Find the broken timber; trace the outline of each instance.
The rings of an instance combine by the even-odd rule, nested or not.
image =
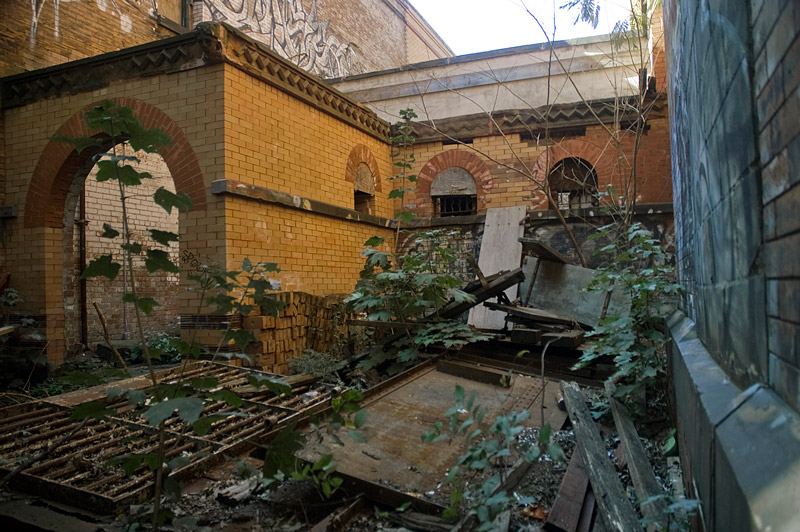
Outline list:
[[[543,528],[548,532],[575,532],[579,530],[582,517],[585,521],[583,509],[586,504],[589,485],[588,479],[581,455],[576,451],[573,455],[559,489],[558,493]],[[591,512],[588,517],[591,521]]]
[[[629,470],[643,516],[650,522],[647,526],[648,531],[662,530],[665,525],[664,521],[667,505],[664,498],[659,496],[664,495],[658,483],[644,448],[634,426],[623,405],[614,398],[614,386],[607,381],[605,388]]]
[[[563,264],[568,264],[571,262],[564,255],[544,242],[537,239],[521,237],[520,236],[519,241],[522,245],[524,251],[529,251],[534,255],[540,258]]]
[[[537,322],[573,326],[577,322],[571,317],[564,315],[537,309],[492,303],[485,303],[486,306],[491,309],[505,312],[510,315],[518,317],[527,320]]]
[[[588,409],[581,391],[576,383],[561,382],[561,388],[565,403],[576,437],[577,449],[581,454],[601,515],[611,530],[628,532],[642,530],[636,513],[627,496],[615,469],[607,456],[605,446]]]

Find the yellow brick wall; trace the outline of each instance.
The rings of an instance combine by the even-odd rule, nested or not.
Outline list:
[[[226,66],[225,129],[225,172],[226,178],[301,196],[347,208],[354,208],[354,184],[345,180],[345,169],[350,152],[358,143],[367,146],[376,159],[381,179],[385,180],[392,172],[389,145],[324,113],[233,67]],[[376,215],[391,218],[393,211],[386,192],[390,187],[384,184],[382,192],[376,192]]]
[[[41,0],[34,2],[15,0],[0,1],[0,77],[50,66],[128,47],[175,35],[172,31],[159,26],[151,14],[154,3],[150,0],[100,1],[92,0],[71,1]],[[168,15],[180,12],[180,0],[158,0],[159,12]]]
[[[133,153],[140,161],[136,166],[138,171],[151,173],[153,179],[144,180],[140,186],[126,188],[126,208],[132,240],[143,244],[146,249],[160,249],[168,251],[171,260],[176,263],[179,258],[178,244],[173,242],[168,249],[150,239],[150,228],[179,233],[178,211],[174,209],[170,215],[152,200],[153,193],[160,187],[175,192],[175,185],[167,167],[160,155],[140,151]],[[114,181],[96,182],[96,166],[87,178],[85,183],[86,219],[86,263],[102,255],[110,254],[118,261],[122,262],[121,236],[114,239],[102,238],[103,226],[105,222],[122,233],[122,208],[118,184]],[[159,332],[178,332],[178,274],[160,271],[151,274],[147,272],[142,258],[136,258],[134,268],[138,294],[144,297],[153,297],[160,303],[153,313],[142,321],[148,336]],[[124,315],[121,299],[127,289],[124,276],[120,274],[113,281],[104,277],[92,278],[86,281],[88,332],[88,339],[90,346],[103,339],[102,328],[93,306],[96,301],[103,312],[113,339],[122,339],[125,330]],[[132,308],[128,307],[127,332],[136,331]],[[79,253],[79,235],[77,227],[74,235],[76,259]],[[125,147],[130,150],[129,144],[125,143]]]
[[[390,230],[275,205],[270,205],[236,197],[229,197],[226,202],[227,255],[229,268],[237,268],[246,256],[254,262],[276,262],[282,271],[273,277],[280,280],[282,291],[301,291],[316,295],[343,294],[353,290],[365,260],[361,256],[364,242],[375,234],[387,238],[386,249],[391,250],[394,233]]]
[[[23,309],[38,315],[46,313],[48,321],[47,332],[52,345],[64,345],[63,330],[63,315],[64,265],[62,228],[58,227],[25,227],[26,198],[34,169],[52,136],[65,122],[88,106],[108,98],[132,98],[152,104],[165,114],[180,127],[194,151],[207,192],[211,181],[224,177],[222,65],[118,83],[98,91],[43,100],[5,111],[6,141],[6,204],[19,206],[18,218],[7,221],[3,245],[6,250],[6,264],[11,277],[10,286],[19,290],[25,301]],[[208,209],[180,215],[182,240],[181,249],[224,262],[224,238],[216,239],[207,236],[225,233],[223,201],[207,193]],[[194,295],[181,292],[181,308],[188,308]],[[55,364],[61,360],[50,358]]]

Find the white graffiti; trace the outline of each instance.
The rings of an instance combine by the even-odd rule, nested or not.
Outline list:
[[[120,20],[120,29],[124,32],[128,33],[132,31],[133,25],[131,18],[123,13],[115,0],[95,0],[99,10],[106,12],[109,8],[109,1],[111,5],[112,13],[117,15]],[[30,0],[32,10],[29,41],[32,48],[36,43],[38,28],[40,17],[48,0]],[[73,2],[80,2],[84,0],[52,0],[54,11],[54,38],[59,41],[61,37],[60,26],[60,8],[61,4]]]
[[[357,53],[349,43],[342,42],[334,33],[329,30],[330,20],[318,21],[316,0],[312,0],[310,12],[306,12],[300,0],[201,0],[202,9],[201,20],[225,22],[264,43],[281,55],[305,70],[324,77],[340,77],[358,73],[362,70]]]

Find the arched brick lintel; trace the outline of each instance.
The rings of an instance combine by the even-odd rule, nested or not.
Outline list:
[[[552,146],[539,155],[532,170],[534,180],[539,183],[543,183],[554,166],[564,159],[572,157],[583,159],[593,167],[598,177],[598,182],[610,182],[611,174],[613,167],[613,162],[608,160],[601,148],[584,140],[573,139],[575,140],[566,140]]]
[[[483,159],[472,153],[465,150],[455,149],[440,153],[430,159],[423,167],[419,173],[417,183],[417,203],[423,214],[432,215],[432,202],[430,195],[431,184],[439,173],[448,168],[455,167],[462,168],[471,174],[476,184],[479,210],[485,210],[486,198],[493,187],[493,178],[491,172]]]
[[[380,173],[377,162],[374,156],[367,146],[360,144],[356,144],[351,150],[346,164],[345,177],[348,182],[354,183],[357,169],[360,163],[365,163],[369,168],[375,182],[375,192],[381,192],[382,190]]]
[[[25,228],[48,227],[60,228],[63,222],[62,215],[70,186],[78,170],[85,166],[88,155],[79,155],[71,145],[50,140],[46,145],[34,169],[26,196],[24,224]],[[206,189],[198,160],[184,132],[173,119],[156,107],[143,101],[131,98],[112,98],[115,102],[132,108],[144,127],[149,128],[159,127],[170,136],[173,144],[159,148],[159,152],[168,167],[178,193],[185,192],[193,201],[195,210],[207,210]],[[101,103],[96,101],[73,115],[57,130],[56,134],[75,137],[94,134],[86,128],[83,117],[86,110]]]

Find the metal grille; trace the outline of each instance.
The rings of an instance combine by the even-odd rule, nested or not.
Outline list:
[[[8,473],[30,456],[46,449],[54,441],[75,431],[69,438],[11,480],[12,487],[100,513],[114,513],[128,505],[145,499],[153,484],[153,475],[144,463],[128,476],[115,460],[127,455],[152,453],[158,448],[158,432],[123,398],[104,401],[117,413],[99,420],[89,419],[81,428],[81,421],[70,420],[71,408],[45,402],[28,403],[0,410],[0,471]],[[166,421],[166,460],[179,456],[191,458],[189,464],[171,472],[177,478],[189,478],[201,467],[207,467],[222,460],[224,455],[240,453],[254,446],[259,439],[296,418],[325,407],[332,394],[324,385],[297,383],[291,396],[277,396],[265,389],[252,387],[247,378],[248,374],[268,375],[261,372],[208,363],[196,363],[182,373],[177,369],[162,374],[159,380],[167,385],[200,377],[214,377],[220,386],[232,391],[244,399],[244,405],[233,407],[222,401],[206,404],[203,415],[220,415],[207,434],[200,437],[193,436],[190,427],[176,416]]]
[[[434,196],[433,198],[435,216],[440,217],[474,215],[477,211],[477,199],[476,195],[450,195],[448,196]]]

